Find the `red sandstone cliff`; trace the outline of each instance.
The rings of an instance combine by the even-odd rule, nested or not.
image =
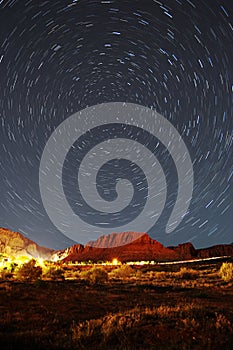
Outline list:
[[[83,245],[77,254],[75,246],[71,247],[67,253],[68,253],[64,260],[65,261],[84,261],[90,260],[94,262],[100,261],[110,261],[115,258],[123,262],[129,261],[152,260],[170,260],[179,259],[179,255],[174,251],[170,249],[163,246],[162,244],[151,238],[147,234],[143,234],[129,243],[119,246],[114,247],[106,248],[93,247],[88,245],[84,246]]]

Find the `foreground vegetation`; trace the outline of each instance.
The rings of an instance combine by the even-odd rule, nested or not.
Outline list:
[[[0,307],[1,311],[0,326],[0,344],[5,350],[24,349],[47,350],[70,349],[121,350],[147,349],[184,350],[192,349],[227,350],[232,348],[233,338],[233,265],[231,261],[194,263],[190,265],[153,265],[134,266],[117,264],[102,266],[82,265],[84,266],[64,265],[34,260],[30,260],[18,265],[6,262],[0,270]]]

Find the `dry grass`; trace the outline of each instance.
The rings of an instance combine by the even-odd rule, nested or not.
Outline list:
[[[162,305],[158,307],[150,308],[144,308],[138,307],[122,312],[107,315],[102,318],[89,320],[72,325],[71,329],[73,342],[79,347],[84,349],[91,348],[95,344],[99,344],[99,349],[111,349],[111,344],[115,344],[114,349],[134,349],[135,344],[140,344],[138,349],[215,349],[216,342],[213,337],[211,341],[207,336],[207,340],[203,339],[203,329],[208,330],[209,334],[217,332],[216,331],[229,336],[233,330],[232,324],[223,314],[215,313],[211,313],[207,310],[203,310],[199,305],[192,303],[181,303],[174,306]],[[184,338],[187,331],[196,341],[196,347],[189,347],[191,343],[188,341],[184,345],[179,345],[178,334]],[[176,336],[174,342],[164,337],[164,327],[169,332],[169,327],[173,327],[173,332]],[[144,337],[140,339],[140,329],[145,329],[147,326],[147,333],[144,333]],[[153,333],[154,339],[148,338],[148,329],[151,336]],[[161,325],[166,326],[161,328]]]

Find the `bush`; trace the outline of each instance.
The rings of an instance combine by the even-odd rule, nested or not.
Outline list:
[[[154,274],[153,275],[155,279],[160,280],[166,280],[167,276],[168,278],[168,273],[167,273],[164,271],[156,271],[152,273]],[[151,270],[150,272],[152,272]]]
[[[116,269],[111,272],[111,275],[118,278],[125,278],[129,277],[133,275],[135,275],[135,270],[130,266],[126,264],[127,265],[123,265]]]
[[[0,271],[0,279],[2,280],[11,279],[13,276],[13,274],[6,269],[4,269]]]
[[[43,275],[43,277],[53,280],[64,280],[64,270],[60,268],[52,267],[50,267],[47,272]]]
[[[177,272],[177,276],[184,279],[193,279],[197,278],[199,274],[198,271],[194,270],[190,268],[183,267],[180,269],[181,270]]]
[[[97,283],[104,283],[108,281],[108,273],[102,268],[96,267],[94,267],[90,269],[90,270],[82,272],[80,276],[94,284]]]
[[[42,268],[39,266],[35,266],[36,262],[34,259],[33,259],[26,263],[25,263],[20,267],[19,268],[16,275],[19,279],[28,280],[32,280],[34,281],[39,278],[42,274]]]
[[[228,282],[232,280],[233,280],[233,263],[229,263],[225,262],[227,263],[222,263],[221,267],[219,272],[221,277],[224,281]]]

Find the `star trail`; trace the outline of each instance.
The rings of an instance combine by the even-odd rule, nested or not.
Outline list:
[[[91,143],[86,134],[72,146],[64,164],[63,181],[64,191],[74,212],[79,215],[77,185],[77,151],[96,146],[99,140],[106,141],[106,134],[116,142],[116,133],[132,140],[145,140],[145,146],[155,153],[163,169],[168,187],[165,207],[162,215],[149,231],[150,236],[167,246],[190,241],[197,248],[223,243],[233,243],[232,222],[232,150],[233,110],[232,106],[233,78],[232,63],[233,57],[232,1],[209,0],[121,1],[96,1],[92,0],[66,1],[1,0],[0,5],[0,92],[0,155],[0,226],[21,232],[37,243],[58,249],[67,247],[75,242],[66,235],[66,221],[62,232],[53,225],[43,205],[39,185],[39,171],[42,155],[48,140],[56,128],[73,114],[88,107],[104,103],[119,102],[133,103],[155,110],[170,122],[181,136],[191,157],[194,175],[193,195],[187,213],[172,233],[165,233],[165,227],[177,195],[177,174],[171,157],[159,140],[150,137],[146,131],[123,125],[111,125],[91,131]],[[117,215],[110,220],[114,225],[106,224],[106,217],[98,217],[83,205],[81,217],[99,227],[107,226],[110,233],[116,231],[116,227],[134,217],[143,210],[149,187],[142,170],[129,161],[123,160],[117,163],[110,160],[97,176],[100,183],[99,194],[107,200],[114,201],[117,193],[106,182],[114,186],[116,178],[133,179],[132,183],[136,190],[131,206],[124,216]],[[51,153],[51,160],[56,163],[56,159]],[[119,152],[123,148],[119,142]],[[153,216],[153,211],[147,215]]]

